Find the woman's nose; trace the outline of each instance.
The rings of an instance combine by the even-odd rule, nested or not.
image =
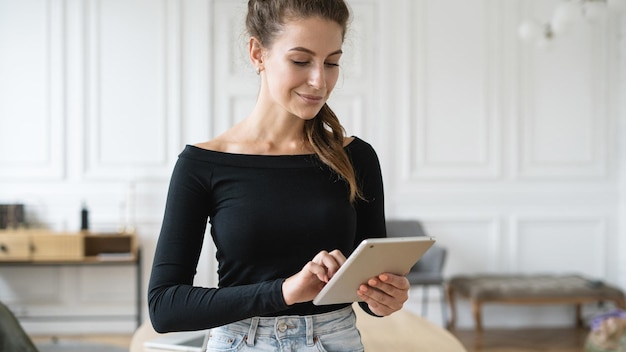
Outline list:
[[[325,80],[325,74],[324,67],[323,64],[320,68],[320,66],[315,66],[311,71],[309,77],[309,85],[314,88],[319,89],[320,89],[324,88],[326,83]]]

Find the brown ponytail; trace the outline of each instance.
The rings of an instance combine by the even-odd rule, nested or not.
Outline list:
[[[355,173],[349,158],[345,151],[344,146],[345,131],[334,112],[330,108],[326,103],[318,114],[314,119],[306,121],[304,129],[306,137],[321,161],[327,165],[349,184],[349,199],[353,201],[362,196],[357,183]]]

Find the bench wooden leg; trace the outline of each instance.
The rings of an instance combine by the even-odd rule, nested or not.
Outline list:
[[[452,286],[447,284],[446,289],[446,294],[450,307],[450,312],[451,316],[447,326],[448,329],[454,329],[456,324],[456,299],[454,290]]]
[[[582,304],[578,303],[577,305],[576,303],[576,325],[578,328],[582,328],[583,326],[582,308]]]
[[[482,303],[476,300],[472,300],[472,310],[475,323],[475,328],[477,333],[482,333],[483,329],[482,324],[481,307]]]

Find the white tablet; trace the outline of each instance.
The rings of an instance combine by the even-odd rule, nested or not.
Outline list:
[[[408,273],[410,269],[435,242],[434,238],[423,236],[376,238],[363,240],[348,258],[331,279],[313,300],[314,305],[322,305],[357,302],[361,300],[357,294],[358,287],[371,278],[386,272],[401,275]]]

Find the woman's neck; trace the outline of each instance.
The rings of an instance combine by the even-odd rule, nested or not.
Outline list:
[[[220,136],[216,140],[220,142],[222,151],[247,154],[276,155],[286,155],[309,154],[314,153],[304,134],[304,121],[295,116],[288,116],[276,114],[261,114],[257,111],[253,111],[253,113]]]

